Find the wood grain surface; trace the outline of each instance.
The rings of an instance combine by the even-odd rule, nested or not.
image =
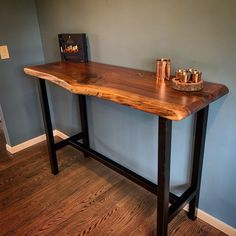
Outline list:
[[[229,92],[226,86],[220,84],[205,82],[203,90],[196,92],[183,92],[172,90],[170,81],[164,81],[156,82],[155,74],[151,72],[103,64],[93,62],[85,63],[59,62],[54,63],[28,67],[24,69],[25,73],[29,75],[48,80],[76,94],[90,95],[105,99],[137,109],[164,117],[173,120],[181,120],[204,107]]]
[[[61,171],[57,176],[53,176],[50,172],[48,161],[47,147],[45,142],[36,145],[11,156],[5,150],[5,142],[2,131],[1,122],[0,125],[0,236],[34,236],[38,235],[57,236],[73,235],[80,236],[90,235],[99,236],[155,236],[156,228],[156,211],[157,203],[156,196],[135,184],[101,164],[89,158],[84,158],[83,154],[69,146],[58,151],[59,166]],[[169,236],[225,236],[226,235],[201,220],[192,221],[187,218],[185,211],[182,211],[169,225]]]

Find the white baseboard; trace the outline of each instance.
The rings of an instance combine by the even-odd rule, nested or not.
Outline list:
[[[6,148],[9,153],[14,154],[27,148],[32,146],[45,140],[46,139],[46,135],[44,134],[24,142],[14,146],[9,146],[11,145],[6,144]]]
[[[69,138],[69,136],[62,132],[58,130],[54,130],[53,132],[54,136],[57,136],[61,138],[61,139],[65,139]]]
[[[213,216],[199,209],[198,209],[197,213],[197,217],[207,223],[211,225],[217,229],[221,231],[230,236],[236,236],[236,229],[233,227],[227,224],[222,221],[221,221]],[[188,211],[188,205],[183,209],[186,211]]]
[[[11,146],[7,144],[6,143],[6,147],[7,151],[11,153],[11,154],[15,154],[16,153],[32,146],[36,144],[46,140],[46,135],[44,134],[24,142],[15,146]],[[57,136],[63,139],[65,139],[69,137],[69,136],[57,130],[54,130],[53,132],[54,136]]]
[[[229,225],[228,225],[225,223],[210,215],[199,209],[198,210],[197,217],[202,220],[206,222],[219,230],[230,236],[236,236],[236,229]],[[6,147],[7,151],[8,151],[12,154],[16,153],[22,150],[30,147],[38,143],[46,140],[46,134],[42,135],[22,143],[18,145],[12,147],[7,144]],[[54,130],[53,132],[54,136],[57,136],[63,139],[65,139],[69,137],[69,136],[58,130]],[[188,204],[184,209],[184,210],[188,211]]]

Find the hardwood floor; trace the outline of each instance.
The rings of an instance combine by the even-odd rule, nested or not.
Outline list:
[[[56,176],[51,175],[50,171],[45,142],[36,145],[12,156],[7,153],[5,149],[5,141],[3,135],[1,123],[0,125],[0,236],[6,235],[10,236],[15,235],[19,236],[26,235],[30,236],[35,235],[61,236],[68,235],[86,235],[103,236],[107,235],[118,236],[148,236],[155,235],[156,227],[156,197],[150,193],[99,163],[89,158],[84,158],[80,152],[68,146],[58,152],[60,173]],[[169,230],[170,235],[175,236],[189,235],[190,236],[204,236],[208,235],[213,236],[223,236],[226,235],[201,220],[192,221],[188,219],[184,211],[183,211],[170,223]]]

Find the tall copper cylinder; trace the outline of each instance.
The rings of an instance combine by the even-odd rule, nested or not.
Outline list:
[[[166,59],[162,58],[163,59],[157,59],[156,62],[156,79],[159,80],[170,80],[171,76],[170,77],[171,71],[171,63],[170,59]]]

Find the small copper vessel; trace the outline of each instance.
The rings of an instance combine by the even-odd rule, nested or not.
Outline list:
[[[180,81],[181,82],[187,83],[189,81],[190,73],[188,71],[184,70],[182,73],[182,75]]]
[[[156,79],[159,80],[170,80],[171,66],[171,61],[170,59],[166,59],[162,58],[163,59],[157,59],[156,62]]]
[[[181,80],[183,72],[183,70],[179,69],[177,71],[176,69],[176,74],[175,75],[177,76],[175,76],[177,80]]]
[[[200,71],[196,70],[194,70],[192,74],[192,79],[191,77],[192,82],[197,83],[201,81],[201,75],[202,73]]]

